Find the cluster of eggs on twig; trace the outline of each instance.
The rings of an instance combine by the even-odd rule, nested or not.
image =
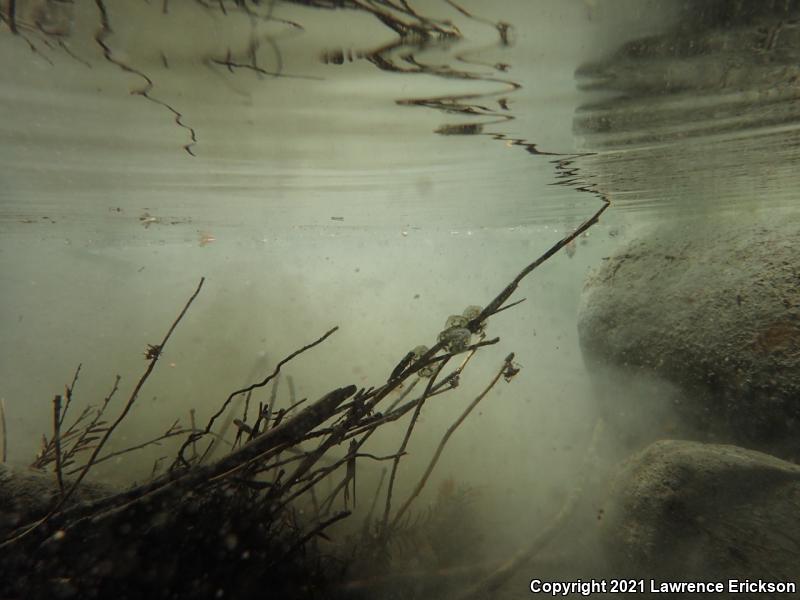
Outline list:
[[[447,351],[454,354],[465,351],[470,344],[473,334],[468,327],[469,322],[477,318],[482,313],[482,307],[475,305],[470,305],[459,315],[452,315],[447,318],[444,328],[438,335],[438,342],[442,343]],[[424,345],[419,345],[412,350],[413,356],[413,361],[417,361],[428,352],[429,348]],[[417,374],[421,377],[430,377],[435,370],[431,364],[418,369]]]

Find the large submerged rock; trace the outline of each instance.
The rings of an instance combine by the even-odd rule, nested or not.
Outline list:
[[[4,534],[16,528],[39,519],[56,507],[60,500],[60,492],[53,474],[19,467],[13,467],[0,463],[0,534]],[[92,501],[110,495],[118,490],[105,484],[84,482],[77,489],[66,505],[71,506],[81,502]],[[72,483],[71,479],[64,482],[69,487]]]
[[[615,476],[605,508],[600,538],[617,576],[674,581],[694,581],[761,580],[798,582],[800,559],[800,466],[761,453],[732,446],[670,440],[657,442],[624,463]],[[746,594],[736,597],[755,597]]]
[[[607,420],[638,444],[662,437],[683,437],[730,443],[763,450],[789,458],[800,457],[800,235],[800,218],[797,214],[758,219],[754,212],[731,218],[713,218],[656,229],[622,248],[587,280],[577,325],[586,366],[596,375],[602,411]]]

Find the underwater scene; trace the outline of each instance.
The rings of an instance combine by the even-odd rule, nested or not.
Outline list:
[[[459,600],[535,598],[797,598],[800,567],[800,0],[0,0],[0,599],[188,599]]]

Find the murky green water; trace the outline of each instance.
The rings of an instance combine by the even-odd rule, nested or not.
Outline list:
[[[491,320],[487,334],[501,342],[483,349],[453,395],[427,405],[398,477],[398,489],[411,490],[449,425],[488,382],[511,350],[522,371],[508,384],[501,383],[454,433],[420,501],[430,503],[453,481],[477,489],[484,563],[492,567],[524,546],[550,521],[580,478],[598,412],[575,325],[585,276],[646,229],[681,222],[792,220],[797,208],[799,32],[795,3],[629,1],[447,2],[346,2],[334,10],[327,2],[58,2],[5,2],[0,37],[0,315],[0,398],[4,399],[9,463],[29,465],[52,428],[52,401],[82,363],[76,399],[98,405],[120,374],[121,396],[128,394],[145,366],[143,351],[160,339],[202,276],[206,285],[108,448],[121,449],[151,438],[177,419],[187,427],[191,409],[202,424],[231,391],[262,377],[282,358],[338,324],[336,335],[286,366],[298,397],[316,399],[337,386],[380,386],[411,347],[434,343],[448,316],[472,304],[486,306],[521,269],[610,202],[600,221],[523,281],[514,297],[528,300]],[[607,572],[591,540],[575,549],[569,543],[517,572],[504,592],[510,597],[529,595],[527,581],[541,571],[573,579]],[[155,459],[175,453],[169,442],[97,466],[94,477],[119,484],[148,479]],[[375,453],[395,453],[406,427],[399,425],[372,441]],[[381,467],[365,461],[360,493],[374,495]],[[430,548],[418,548],[405,570],[425,569]],[[582,508],[593,517],[602,504],[599,493]]]

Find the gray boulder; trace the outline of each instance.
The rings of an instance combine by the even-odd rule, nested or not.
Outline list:
[[[0,463],[0,534],[6,533],[46,515],[59,501],[59,491],[53,474],[25,468],[16,468]],[[84,482],[76,489],[75,493],[68,502],[68,507],[81,502],[95,500],[119,491],[107,485],[89,482]],[[73,481],[67,480],[65,484],[70,485]]]
[[[763,450],[788,458],[800,457],[800,226],[797,213],[757,219],[752,215],[681,222],[652,231],[617,251],[587,280],[579,313],[578,328],[584,361],[596,377],[600,407],[606,419],[638,445],[661,437],[680,437],[730,443]]]
[[[800,575],[800,466],[757,452],[731,446],[669,440],[657,442],[624,463],[614,477],[601,526],[601,540],[616,576],[673,581],[697,581],[758,580],[798,582]],[[711,594],[706,597],[727,597],[723,594]],[[765,597],[743,594],[736,597]]]

